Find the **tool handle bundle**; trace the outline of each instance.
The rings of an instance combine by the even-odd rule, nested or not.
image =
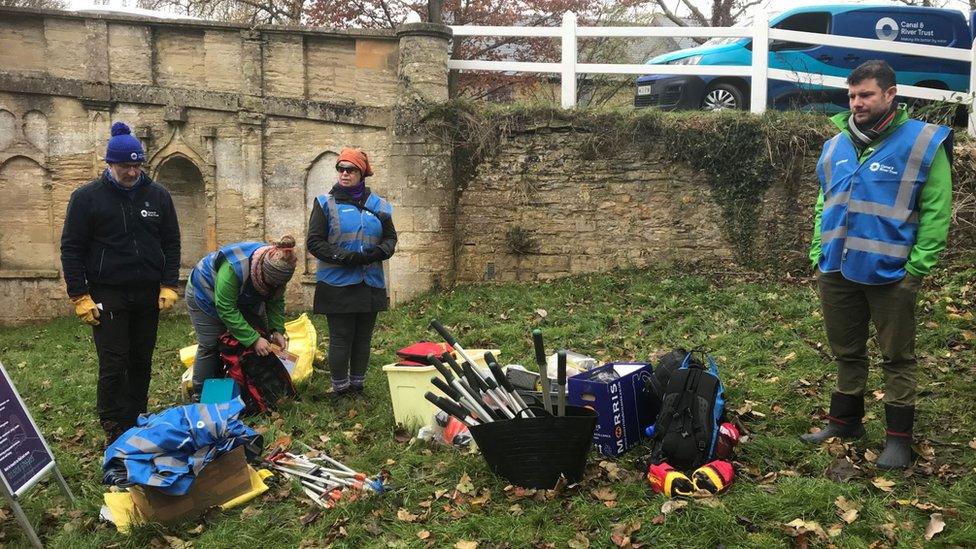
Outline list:
[[[287,477],[300,481],[305,494],[317,504],[325,508],[333,508],[346,490],[382,493],[384,489],[381,475],[374,479],[368,478],[366,474],[356,471],[328,455],[321,453],[313,457],[302,454],[294,454],[280,447],[274,450],[265,460],[273,470]]]
[[[486,352],[483,357],[488,370],[475,366],[475,362],[446,327],[436,320],[432,320],[430,325],[458,354],[464,360],[461,365],[446,351],[440,358],[432,354],[427,356],[428,361],[433,364],[444,380],[436,377],[431,379],[432,384],[443,392],[446,398],[427,391],[425,398],[440,409],[470,426],[520,417],[537,417],[509,381],[492,353]],[[545,371],[545,355],[540,330],[533,330],[533,337],[537,359],[542,377],[543,399],[547,414],[553,414],[548,377]],[[558,382],[560,389],[558,415],[565,415],[566,362],[566,352],[561,350]]]

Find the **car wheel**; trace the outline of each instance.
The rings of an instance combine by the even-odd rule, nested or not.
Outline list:
[[[701,105],[702,110],[715,110],[738,109],[744,108],[743,93],[739,88],[731,84],[721,83],[709,87],[705,93]]]

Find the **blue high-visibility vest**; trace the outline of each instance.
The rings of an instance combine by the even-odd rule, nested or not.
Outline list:
[[[246,283],[250,275],[250,258],[255,251],[268,244],[260,242],[240,242],[225,246],[201,259],[190,273],[190,282],[196,302],[203,311],[214,318],[219,318],[215,304],[215,283],[218,269],[225,261],[230,264],[241,283],[238,301],[238,306],[260,306],[266,299]]]
[[[392,204],[372,192],[367,199],[362,209],[355,205],[337,202],[331,194],[319,195],[317,200],[327,218],[327,242],[349,251],[363,253],[377,246],[382,238],[382,217],[392,217]],[[344,266],[319,260],[316,276],[317,281],[334,286],[348,286],[364,282],[373,288],[385,288],[385,278],[381,261],[361,266]]]
[[[916,240],[918,225],[919,196],[939,147],[949,135],[949,128],[909,119],[899,126],[862,163],[849,136],[841,133],[825,143],[817,168],[824,200],[820,231],[822,247],[818,265],[822,272],[840,272],[845,278],[860,283],[877,285],[898,281],[906,275],[905,265]]]

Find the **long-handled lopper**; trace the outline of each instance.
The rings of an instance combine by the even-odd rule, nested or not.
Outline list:
[[[431,321],[430,326],[450,345],[458,352],[465,361],[472,365],[472,371],[485,383],[489,386],[489,392],[503,411],[504,414],[509,417],[514,417],[515,410],[509,409],[510,404],[508,399],[497,390],[491,390],[490,386],[493,382],[489,383],[487,382],[492,376],[484,374],[477,368],[473,366],[476,362],[464,349],[457,341],[455,337],[436,319]]]
[[[559,350],[557,354],[557,380],[559,387],[558,416],[565,416],[566,398],[567,366],[567,354],[565,350]]]
[[[535,352],[535,357],[538,368],[539,366],[540,381],[542,392],[543,405],[547,413],[551,415],[553,410],[550,383],[549,379],[542,333],[540,329],[534,329],[532,333]]]
[[[477,416],[480,421],[487,422],[493,421],[495,417],[479,404],[480,398],[472,392],[477,390],[472,388],[468,390],[435,355],[429,354],[427,358],[444,378],[448,384],[456,390],[460,394],[461,398],[460,402]]]

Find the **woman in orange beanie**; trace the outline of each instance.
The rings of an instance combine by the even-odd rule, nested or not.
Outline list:
[[[327,316],[329,335],[329,362],[334,399],[350,396],[357,397],[363,394],[370,352],[371,339],[378,312],[388,308],[388,299],[382,262],[392,256],[396,248],[397,236],[393,223],[391,204],[366,186],[365,179],[373,174],[366,152],[358,149],[346,148],[341,151],[336,164],[337,182],[328,193],[318,196],[313,204],[306,241],[307,250],[319,260],[313,311]]]

